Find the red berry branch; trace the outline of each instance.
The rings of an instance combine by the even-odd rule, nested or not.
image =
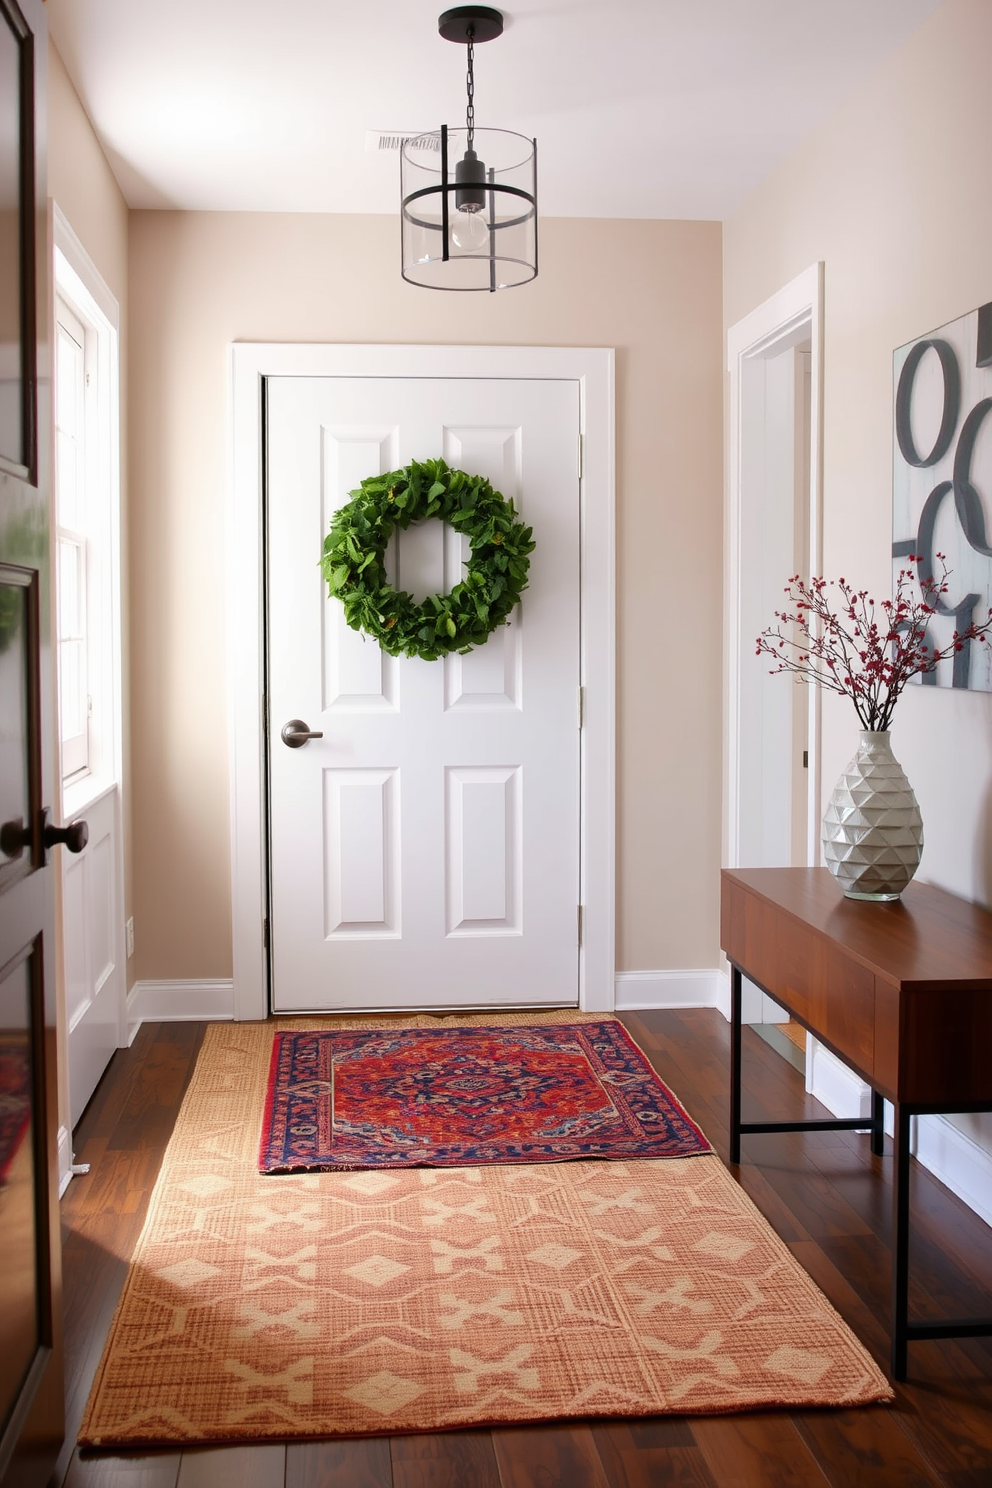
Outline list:
[[[919,579],[919,596],[912,592],[917,580],[912,568],[899,570],[893,598],[877,604],[864,590],[856,590],[843,578],[829,582],[820,576],[807,581],[793,575],[784,591],[792,608],[775,612],[776,625],[766,628],[756,640],[756,655],[769,654],[777,663],[770,671],[793,673],[798,681],[816,684],[850,698],[864,730],[888,731],[895,704],[911,677],[934,671],[939,662],[962,650],[969,641],[987,643],[992,624],[992,612],[982,625],[970,624],[939,651],[928,638],[928,626],[948,589],[945,555],[937,553],[940,575]],[[829,590],[835,590],[839,603],[833,603]],[[911,554],[908,559],[910,564],[921,561]]]

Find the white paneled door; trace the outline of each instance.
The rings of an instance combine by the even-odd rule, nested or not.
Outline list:
[[[122,1042],[120,1022],[126,996],[124,959],[120,945],[124,895],[118,878],[119,792],[116,786],[105,791],[85,809],[90,839],[80,854],[62,857],[62,904],[71,1127],[75,1128],[113,1054]]]
[[[570,380],[278,377],[267,382],[267,608],[272,1006],[277,1011],[572,1005],[578,1003],[579,805],[579,384]],[[386,656],[375,642],[346,627],[339,601],[327,597],[317,562],[332,515],[363,478],[438,455],[458,469],[488,477],[535,531],[529,586],[513,618],[481,648],[433,662]],[[462,573],[465,539],[435,520],[394,537],[392,576],[418,599],[452,588]],[[279,733],[293,719],[323,736],[288,748]]]

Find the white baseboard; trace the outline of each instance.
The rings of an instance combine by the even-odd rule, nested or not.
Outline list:
[[[729,1019],[729,980],[719,969],[693,969],[681,971],[634,971],[617,973],[615,979],[615,1006],[617,1010],[674,1009],[716,1007]]]
[[[992,1227],[992,1155],[942,1115],[925,1115],[911,1119],[910,1149],[920,1163],[988,1224]],[[820,1044],[810,1040],[812,1046],[807,1065],[807,1089],[838,1118],[870,1115],[870,1089],[857,1075]],[[886,1102],[885,1125],[890,1137],[893,1130],[892,1107]]]
[[[63,1196],[72,1178],[72,1169],[73,1157],[71,1132],[64,1126],[59,1126],[57,1142],[58,1152],[59,1198]]]
[[[922,1116],[914,1119],[915,1131],[911,1133],[911,1146],[918,1160],[988,1224],[992,1227],[992,1154],[973,1140],[943,1116]]]
[[[132,1042],[137,1029],[143,1021],[225,1021],[234,1019],[234,988],[232,979],[211,980],[136,981],[128,995],[127,1002],[128,1042]]]
[[[847,1066],[828,1049],[810,1035],[807,1038],[806,1088],[834,1115],[840,1118],[871,1117],[871,1092],[869,1087]]]

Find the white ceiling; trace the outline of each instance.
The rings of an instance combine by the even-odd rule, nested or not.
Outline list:
[[[367,153],[366,130],[424,131],[464,119],[464,51],[437,36],[438,0],[48,0],[51,31],[131,207],[155,208],[392,213],[398,198],[398,156]],[[536,135],[539,145],[541,209],[546,215],[725,219],[751,188],[941,3],[937,0],[508,0],[504,36],[476,50],[477,124]]]

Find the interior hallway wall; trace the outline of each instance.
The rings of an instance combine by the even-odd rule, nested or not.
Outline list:
[[[136,959],[139,979],[223,978],[231,975],[228,772],[224,634],[224,500],[228,435],[226,403],[229,346],[234,340],[608,346],[617,348],[618,548],[618,965],[619,969],[710,968],[718,963],[722,469],[721,230],[717,223],[546,220],[542,225],[542,275],[533,285],[493,296],[432,293],[405,284],[400,276],[395,218],[142,212],[130,218],[132,583],[131,633]]]
[[[48,192],[63,212],[121,307],[122,319],[127,301],[128,271],[128,208],[56,47],[49,42],[48,117]],[[122,333],[122,352],[127,343]]]
[[[756,191],[725,227],[725,320],[730,326],[818,259],[825,263],[824,488],[823,570],[829,577],[844,577],[882,599],[891,592],[893,349],[992,300],[992,139],[987,106],[987,62],[992,53],[992,7],[987,0],[949,0]],[[892,744],[920,800],[926,841],[919,877],[992,907],[992,694],[910,687],[897,707]],[[823,788],[828,793],[857,743],[857,718],[843,699],[825,695]],[[992,1117],[961,1117],[957,1123],[992,1152]],[[992,491],[984,491],[986,510],[992,508]]]

